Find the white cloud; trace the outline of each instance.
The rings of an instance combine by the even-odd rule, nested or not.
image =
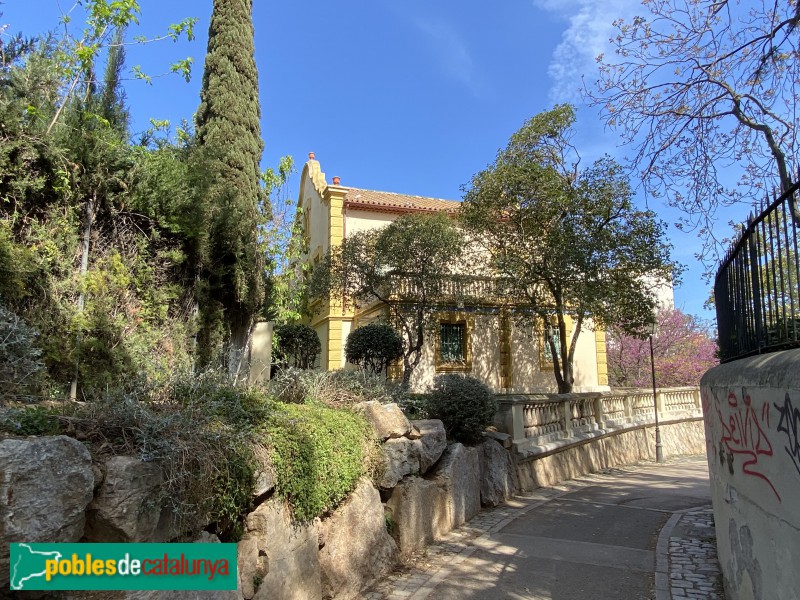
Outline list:
[[[434,55],[440,66],[447,75],[470,88],[473,93],[477,93],[477,87],[474,64],[468,48],[462,37],[450,23],[438,18],[429,17],[427,18],[416,18],[413,23],[430,41],[434,50]]]
[[[627,20],[642,9],[640,0],[533,0],[535,6],[543,10],[553,13],[567,21],[568,25],[562,36],[562,40],[553,53],[548,71],[553,81],[549,98],[554,102],[577,102],[580,98],[579,90],[582,86],[582,78],[586,77],[588,84],[594,79],[597,68],[595,58],[602,53],[609,54],[610,48],[608,41],[613,33],[612,21],[622,17]]]

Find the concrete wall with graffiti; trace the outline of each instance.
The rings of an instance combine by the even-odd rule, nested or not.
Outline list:
[[[701,390],[719,555],[728,600],[783,600],[800,597],[800,350],[791,350],[734,361],[717,367],[706,373],[701,382]]]

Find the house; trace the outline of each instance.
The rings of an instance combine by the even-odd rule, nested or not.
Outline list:
[[[480,379],[497,393],[530,393],[555,391],[557,387],[548,345],[544,337],[551,329],[544,323],[537,325],[522,325],[513,316],[522,306],[515,306],[497,292],[492,278],[472,278],[468,282],[452,283],[470,288],[459,290],[458,300],[449,301],[445,289],[437,325],[427,337],[421,362],[413,372],[411,384],[413,390],[423,390],[430,385],[437,374],[449,372],[465,373]],[[312,264],[319,262],[330,249],[355,232],[382,227],[404,214],[439,212],[457,213],[461,202],[362,189],[341,185],[338,176],[329,184],[312,152],[302,171],[298,204],[300,224],[307,254],[304,258]],[[355,308],[344,302],[331,301],[323,305],[318,301],[309,320],[322,342],[320,366],[323,370],[348,368],[343,348],[349,332],[386,315],[385,306],[378,304]],[[578,338],[575,360],[575,391],[608,390],[605,335],[603,330],[585,326]]]

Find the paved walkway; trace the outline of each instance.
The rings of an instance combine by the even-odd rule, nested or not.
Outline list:
[[[632,467],[616,468],[519,496],[499,507],[484,511],[436,545],[428,547],[423,554],[411,557],[405,565],[374,585],[363,597],[367,600],[495,600],[505,598],[516,600],[681,600],[689,598],[723,600],[717,560],[705,457],[674,459],[662,465],[647,463]]]

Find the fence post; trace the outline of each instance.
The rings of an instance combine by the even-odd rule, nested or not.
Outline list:
[[[656,399],[656,404],[659,415],[665,415],[665,403],[664,392],[660,390],[657,390]]]
[[[693,391],[694,403],[696,411],[702,411],[702,403],[701,392],[699,388],[698,388]]]
[[[511,406],[512,424],[512,435],[513,441],[525,440],[524,417],[524,404],[520,402],[516,402]]]
[[[756,348],[760,350],[764,343],[763,320],[761,309],[761,294],[760,279],[761,275],[760,270],[759,258],[754,237],[758,235],[757,225],[753,232],[754,235],[748,235],[748,247],[750,263],[750,270],[752,298],[753,318],[755,326]],[[743,310],[746,307],[742,306]]]
[[[633,421],[633,401],[631,395],[625,395],[624,398],[624,413],[625,421],[629,423]]]

